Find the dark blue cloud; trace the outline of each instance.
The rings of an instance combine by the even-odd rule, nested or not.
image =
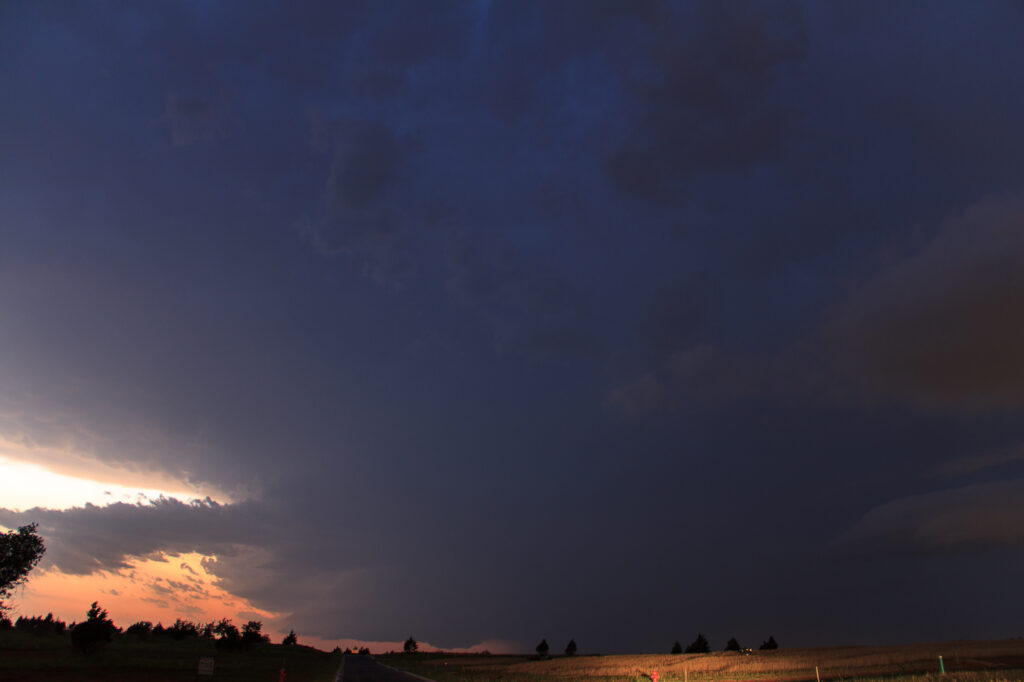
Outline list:
[[[497,636],[530,642],[558,628],[599,650],[654,649],[695,629],[804,643],[1006,635],[1015,621],[987,601],[970,609],[968,590],[949,598],[958,619],[940,622],[930,610],[935,584],[886,575],[892,555],[905,576],[928,573],[965,586],[993,569],[984,542],[963,553],[899,552],[939,503],[952,505],[943,527],[967,529],[978,515],[1001,519],[966,486],[993,484],[994,468],[962,468],[944,483],[968,492],[934,493],[940,463],[1019,448],[1018,208],[1024,173],[1021,13],[1017,5],[755,2],[495,2],[418,3],[4,4],[0,12],[0,242],[0,437],[79,446],[80,453],[108,463],[157,469],[252,495],[269,529],[262,560],[301,580],[281,594],[246,580],[240,564],[220,567],[235,590],[271,609],[294,610],[309,634],[392,638],[409,634],[452,646]],[[872,529],[909,504],[915,509],[878,543],[838,547],[835,538]],[[117,508],[95,522],[125,537],[124,555],[155,512],[121,526],[136,510]],[[807,616],[829,606],[850,616],[832,631],[809,630]],[[329,584],[341,611],[326,610],[310,584]],[[252,538],[226,521],[218,537]],[[729,596],[703,600],[689,586]],[[339,565],[351,580],[330,581]]]

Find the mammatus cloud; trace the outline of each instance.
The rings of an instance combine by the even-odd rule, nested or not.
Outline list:
[[[677,15],[674,21],[661,23],[649,42],[650,68],[627,75],[625,88],[637,95],[636,121],[625,140],[608,158],[605,166],[613,183],[621,193],[659,201],[678,199],[680,184],[699,171],[731,172],[780,156],[795,118],[784,98],[774,93],[782,67],[803,57],[806,42],[802,8],[798,2],[764,3],[737,3],[699,2],[693,16]]]
[[[871,509],[839,539],[842,545],[870,550],[936,553],[1004,547],[1024,547],[1024,478],[1010,481],[973,485],[957,489],[928,493],[895,500]]]
[[[409,141],[399,138],[392,128],[380,122],[349,120],[327,123],[314,120],[313,145],[333,153],[330,171],[325,183],[320,205],[313,217],[300,221],[297,226],[298,232],[323,255],[346,254],[358,260],[364,273],[380,281],[397,281],[410,274],[412,232],[408,208],[397,198],[403,164],[409,153]]]
[[[971,207],[963,215],[949,221],[928,246],[879,275],[855,295],[830,328],[841,368],[870,393],[897,396],[927,407],[1017,409],[1024,404],[1024,196],[989,198]]]

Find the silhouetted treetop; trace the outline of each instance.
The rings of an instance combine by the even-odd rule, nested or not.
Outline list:
[[[414,638],[410,636],[405,642],[403,648],[405,653],[414,653],[418,651],[418,644]]]
[[[688,653],[710,653],[710,648],[709,643],[702,633],[698,633],[697,637],[691,644],[687,646],[685,652]]]
[[[577,645],[574,639],[571,639],[567,645],[564,653],[568,656],[574,656],[577,651]]]
[[[109,618],[106,610],[99,607],[98,602],[93,602],[88,612],[86,621],[75,625],[71,630],[71,639],[72,645],[84,654],[94,653],[109,643],[118,629]]]
[[[27,575],[43,556],[45,549],[43,541],[36,532],[37,524],[30,524],[8,532],[0,534],[0,616],[7,611],[4,601],[14,588],[27,580]]]
[[[542,639],[542,641],[537,645],[536,650],[539,656],[543,657],[547,656],[550,649],[546,639]]]
[[[764,650],[774,650],[780,648],[772,635],[766,641],[762,643],[759,649]]]
[[[741,646],[735,637],[731,637],[725,646],[724,651],[740,651],[742,647]]]
[[[683,649],[679,641],[676,641],[673,645],[671,649],[671,654],[683,654]]]

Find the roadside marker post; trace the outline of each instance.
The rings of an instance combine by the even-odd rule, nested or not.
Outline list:
[[[944,675],[945,673],[944,664],[942,655],[939,655],[940,673],[940,674]]]
[[[820,678],[818,666],[815,666],[815,669],[817,682],[820,682]]]

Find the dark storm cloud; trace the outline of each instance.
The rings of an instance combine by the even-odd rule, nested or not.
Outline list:
[[[359,209],[383,197],[388,189],[394,185],[397,179],[401,156],[398,142],[393,132],[381,124],[357,121],[336,124],[337,148],[327,183],[326,197],[330,206],[346,209]]]
[[[963,408],[1018,408],[1024,405],[1024,318],[1021,314],[1024,289],[1024,204],[1018,196],[986,199],[946,223],[938,235],[918,252],[888,268],[856,294],[836,324],[836,347],[845,366],[871,392],[902,397],[930,407]]]
[[[212,141],[227,134],[226,101],[220,100],[213,100],[177,93],[171,93],[167,95],[164,113],[162,120],[169,128],[173,145],[184,146],[202,141]]]
[[[996,468],[1001,468],[1024,460],[1024,445],[1012,449],[999,452],[978,454],[970,456],[952,459],[942,462],[936,471],[937,475],[950,478],[967,476],[978,472]]]
[[[995,483],[977,484],[962,488],[922,494],[892,501],[869,510],[840,540],[841,544],[880,553],[888,551],[934,553],[963,552],[981,548],[1024,548],[1024,508],[1020,502],[1024,497],[1024,478]]]
[[[770,380],[764,362],[758,363],[737,354],[731,354],[717,347],[699,345],[674,351],[668,357],[662,371],[645,373],[631,382],[612,389],[607,398],[607,404],[629,416],[636,416],[646,412],[657,412],[677,409],[689,403],[716,404],[755,395],[766,390]]]
[[[65,573],[88,574],[100,571],[114,571],[130,567],[130,559],[168,553],[173,554],[194,552],[232,555],[236,546],[258,544],[268,538],[267,514],[256,504],[222,505],[212,502],[184,503],[174,499],[160,499],[146,504],[117,503],[102,507],[93,505],[65,510],[33,509],[21,512],[0,509],[0,521],[11,527],[27,523],[39,523],[39,533],[48,541],[44,564],[55,566]]]
[[[333,153],[330,173],[326,181],[318,216],[299,223],[298,230],[323,254],[349,253],[365,259],[366,268],[390,279],[401,277],[403,270],[399,265],[409,247],[408,240],[407,211],[403,211],[393,189],[399,180],[403,157],[407,155],[407,144],[400,141],[388,126],[375,122],[354,120],[324,124],[314,123],[314,145],[328,147]]]
[[[531,356],[570,355],[595,351],[600,343],[594,327],[594,315],[588,295],[561,276],[542,258],[533,257],[510,245],[493,240],[488,241],[471,232],[455,232],[448,249],[446,289],[456,302],[480,314],[492,327],[495,351]]]
[[[660,200],[678,199],[689,177],[698,172],[736,172],[756,163],[779,159],[797,115],[778,87],[782,68],[804,56],[806,40],[802,6],[796,2],[764,3],[742,2],[734,3],[702,2],[692,12],[680,12],[673,22],[662,24],[652,37],[650,71],[627,75],[627,89],[636,95],[636,110],[631,132],[607,160],[607,170],[617,189],[625,194]]]
[[[1019,478],[1020,408],[1019,202],[1009,197],[1024,187],[1021,13],[1010,4],[513,2],[107,4],[101,13],[73,4],[0,4],[0,83],[3,87],[0,213],[0,454],[99,479],[119,470],[210,484],[238,503],[192,508],[175,503],[37,512],[51,528],[51,555],[76,571],[99,570],[165,550],[218,554],[207,566],[227,588],[260,607],[292,614],[299,635],[418,638],[455,647],[493,636],[530,642],[557,630],[604,651],[659,649],[683,628],[715,627],[723,640],[739,622],[801,644],[1013,632],[1005,594],[950,593],[948,623],[931,617],[936,585],[903,576],[943,575],[947,585],[993,585],[1017,576],[1013,562],[994,567],[969,547],[1020,547],[1010,528],[978,530],[984,517],[1020,521],[1007,506],[1018,485],[990,489],[996,476]],[[856,524],[858,539],[887,538],[854,569],[830,561],[831,540]],[[923,493],[938,471],[957,479],[958,491]],[[802,626],[825,610],[845,614],[835,629]],[[847,400],[859,384],[878,401]]]

